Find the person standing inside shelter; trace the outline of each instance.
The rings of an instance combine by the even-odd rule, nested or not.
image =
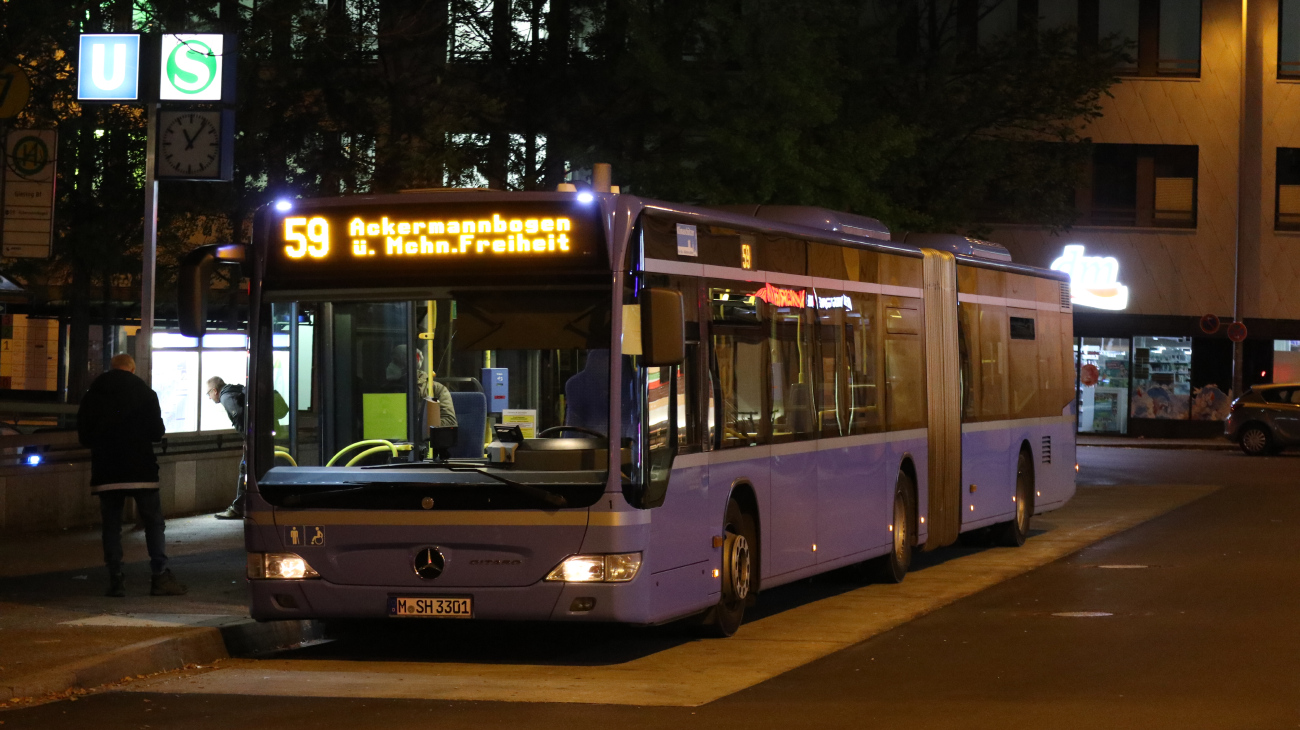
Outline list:
[[[91,449],[91,490],[100,499],[104,558],[109,574],[108,597],[125,597],[125,582],[121,536],[122,516],[127,496],[133,499],[141,522],[144,526],[152,576],[150,595],[183,595],[188,591],[171,573],[165,551],[165,524],[159,493],[159,468],[152,444],[161,440],[165,432],[157,394],[135,374],[135,362],[130,355],[120,354],[112,358],[110,370],[97,377],[82,400],[78,412],[78,431],[81,444]]]
[[[233,428],[242,433],[244,433],[246,404],[245,386],[237,384],[227,384],[220,376],[212,376],[207,382],[207,395],[213,402],[221,404],[229,417]],[[237,481],[236,496],[228,508],[214,516],[218,519],[243,519],[246,487],[246,458],[241,458],[240,471]]]

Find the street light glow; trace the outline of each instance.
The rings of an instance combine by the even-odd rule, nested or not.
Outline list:
[[[286,212],[292,209],[293,205],[290,201],[281,199],[275,203],[275,209],[280,212]]]

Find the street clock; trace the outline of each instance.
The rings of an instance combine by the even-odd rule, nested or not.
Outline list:
[[[232,145],[231,113],[219,111],[161,111],[159,115],[159,136],[155,172],[158,179],[227,180],[231,178]]]

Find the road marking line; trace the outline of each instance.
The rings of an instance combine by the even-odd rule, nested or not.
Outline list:
[[[616,665],[534,665],[313,660],[232,660],[205,674],[184,673],[132,685],[126,691],[274,696],[586,703],[655,706],[697,706],[719,699],[858,643],[984,589],[1075,552],[1084,547],[1208,495],[1218,488],[1209,486],[1083,487],[1067,507],[1035,519],[1035,529],[1045,531],[1030,538],[1023,547],[990,549],[919,569],[899,585],[871,585],[803,605],[745,624],[732,639],[693,641]]]

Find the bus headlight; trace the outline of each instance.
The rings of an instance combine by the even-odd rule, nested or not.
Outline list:
[[[304,559],[296,554],[286,553],[249,553],[247,557],[247,578],[252,579],[293,580],[320,577],[318,573],[310,567]]]
[[[593,555],[575,555],[567,558],[548,574],[545,580],[550,581],[577,582],[628,582],[634,578],[641,564],[641,552],[632,553]]]

